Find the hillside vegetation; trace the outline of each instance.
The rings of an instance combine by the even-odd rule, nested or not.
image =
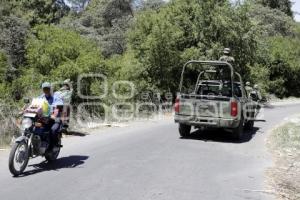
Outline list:
[[[160,0],[70,0],[73,6],[69,7],[63,0],[2,0],[0,4],[0,95],[1,105],[7,107],[21,107],[23,98],[37,96],[40,92],[40,86],[43,81],[61,81],[65,79],[71,79],[75,84],[79,76],[83,74],[101,74],[107,76],[109,88],[116,80],[129,80],[135,84],[134,99],[138,99],[140,94],[145,91],[164,94],[169,93],[176,94],[178,87],[178,81],[183,63],[191,59],[218,60],[222,53],[224,47],[230,47],[235,60],[234,67],[243,77],[245,81],[258,84],[265,94],[270,93],[282,98],[290,96],[300,96],[300,25],[294,21],[290,0],[253,0],[237,1],[233,4],[228,0],[172,0],[167,3]],[[99,95],[101,91],[101,80],[89,79],[84,82],[83,94],[88,95]],[[77,88],[74,84],[73,102],[78,103],[86,101],[77,95]],[[111,97],[110,91],[101,101],[109,104],[119,101]],[[127,93],[126,88],[119,87],[120,93]],[[0,120],[5,120],[7,113],[3,113]]]

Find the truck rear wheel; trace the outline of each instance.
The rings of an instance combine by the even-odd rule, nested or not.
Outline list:
[[[240,123],[238,127],[234,129],[233,128],[232,135],[233,133],[233,138],[237,140],[241,140],[243,138],[244,122],[243,116],[240,121]]]
[[[245,124],[245,129],[248,130],[253,130],[254,126],[254,121],[247,121]]]
[[[191,127],[191,126],[183,124],[179,124],[179,130],[180,136],[184,138],[189,136],[190,135]]]

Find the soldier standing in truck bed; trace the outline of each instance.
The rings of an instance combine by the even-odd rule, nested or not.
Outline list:
[[[219,59],[219,61],[226,62],[227,62],[232,65],[234,64],[235,60],[231,55],[230,57],[231,51],[231,49],[229,48],[225,48],[223,51],[223,56]],[[223,68],[222,70],[221,68],[220,73],[221,74],[223,74],[220,76],[224,78],[225,77],[224,72]],[[229,78],[231,77],[226,77]]]
[[[229,48],[225,48],[223,52],[223,56],[218,60],[222,61],[227,62],[231,64],[233,64],[235,60],[231,55],[230,57],[231,51],[231,49]]]

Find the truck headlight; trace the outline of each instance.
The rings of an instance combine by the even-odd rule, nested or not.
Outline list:
[[[30,128],[32,126],[33,122],[30,118],[24,118],[22,121],[22,125],[21,126],[22,130],[24,130]]]

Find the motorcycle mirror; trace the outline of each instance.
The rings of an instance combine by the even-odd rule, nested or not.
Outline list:
[[[29,104],[30,103],[30,99],[28,98],[24,98],[23,101],[25,104]]]

